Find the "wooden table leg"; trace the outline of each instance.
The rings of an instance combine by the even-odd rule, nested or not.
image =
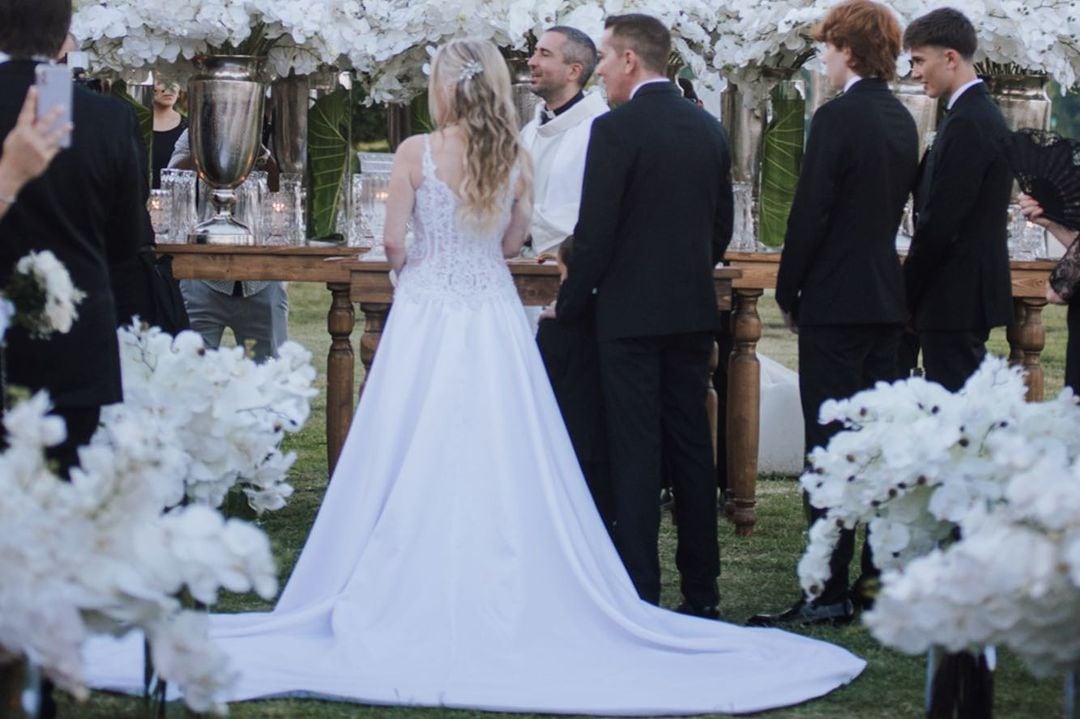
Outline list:
[[[1029,401],[1042,401],[1044,396],[1044,374],[1041,362],[1041,353],[1045,345],[1045,329],[1042,323],[1041,315],[1043,307],[1047,304],[1045,299],[1035,298],[1014,298],[1014,322],[1007,329],[1007,337],[1010,347],[1009,364],[1022,366],[1026,373],[1027,394],[1025,398]]]
[[[355,322],[355,312],[349,297],[350,284],[346,283],[327,283],[332,299],[327,319],[328,330],[332,339],[327,359],[327,386],[326,424],[328,469],[331,477],[352,419],[353,403],[353,381],[355,364],[351,340],[351,335]]]
[[[370,371],[391,304],[378,303],[361,303],[360,308],[364,315],[365,324],[363,334],[360,341],[360,350],[361,362],[365,370],[364,379],[361,383],[358,398],[362,395],[364,387],[366,383],[367,375]]]
[[[758,460],[760,401],[760,365],[756,353],[756,345],[761,336],[761,321],[757,311],[757,302],[764,292],[760,289],[735,289],[732,319],[732,330],[734,345],[729,361],[729,374],[727,400],[727,465],[729,486],[725,514],[736,524],[736,535],[746,536],[752,533],[756,520],[756,484]]]

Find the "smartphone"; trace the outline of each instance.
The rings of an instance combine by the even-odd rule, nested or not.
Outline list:
[[[43,117],[57,107],[62,107],[62,112],[53,125],[54,129],[72,121],[73,81],[70,70],[66,65],[58,65],[47,63],[41,63],[36,66],[37,110],[37,117]],[[70,147],[71,141],[71,133],[67,133],[59,145],[65,148]]]

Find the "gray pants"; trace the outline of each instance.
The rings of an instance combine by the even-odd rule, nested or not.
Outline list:
[[[250,350],[255,360],[260,362],[274,355],[278,347],[287,340],[288,300],[284,282],[272,282],[260,291],[245,297],[238,297],[219,292],[201,280],[183,280],[180,284],[192,330],[202,335],[205,345],[210,348],[218,348],[225,328],[232,329],[238,345],[245,346],[251,344]]]

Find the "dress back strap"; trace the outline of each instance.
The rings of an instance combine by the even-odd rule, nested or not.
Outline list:
[[[424,134],[424,150],[422,160],[422,174],[425,179],[436,179],[436,168],[432,152],[431,141],[431,134]]]

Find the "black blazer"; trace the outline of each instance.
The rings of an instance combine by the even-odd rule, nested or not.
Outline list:
[[[864,79],[855,83],[848,91],[819,108],[813,116],[799,180],[789,218],[777,280],[776,299],[781,308],[793,314],[799,325],[902,324],[907,318],[902,273],[895,245],[897,231],[918,166],[918,140],[915,122],[882,79]]]
[[[32,250],[51,250],[67,268],[76,287],[88,295],[78,307],[78,318],[69,334],[55,334],[47,341],[31,339],[22,329],[10,328],[7,338],[8,382],[34,389],[47,388],[57,408],[93,407],[122,400],[114,302],[109,265],[123,265],[135,258],[137,245],[146,240],[146,172],[140,167],[134,113],[120,101],[74,87],[72,148],[60,151],[44,175],[26,185],[0,224],[0,287],[6,284],[17,260]],[[12,61],[0,65],[0,136],[5,136],[14,125],[26,93],[35,78],[33,61]]]
[[[597,332],[599,340],[717,330],[721,328],[712,274],[731,238],[733,216],[728,142],[720,121],[683,98],[672,82],[643,85],[629,102],[594,120],[587,153],[579,219],[574,232],[575,244],[573,263],[558,296],[557,316],[573,320],[585,312],[590,293],[597,288]]]
[[[924,158],[915,195],[916,230],[904,269],[909,304],[917,330],[983,330],[1008,323],[1012,317],[1011,287],[1007,240],[1007,212],[1013,179],[1009,167],[998,147],[1009,131],[1001,113],[981,83],[964,91],[939,127],[933,144]]]

